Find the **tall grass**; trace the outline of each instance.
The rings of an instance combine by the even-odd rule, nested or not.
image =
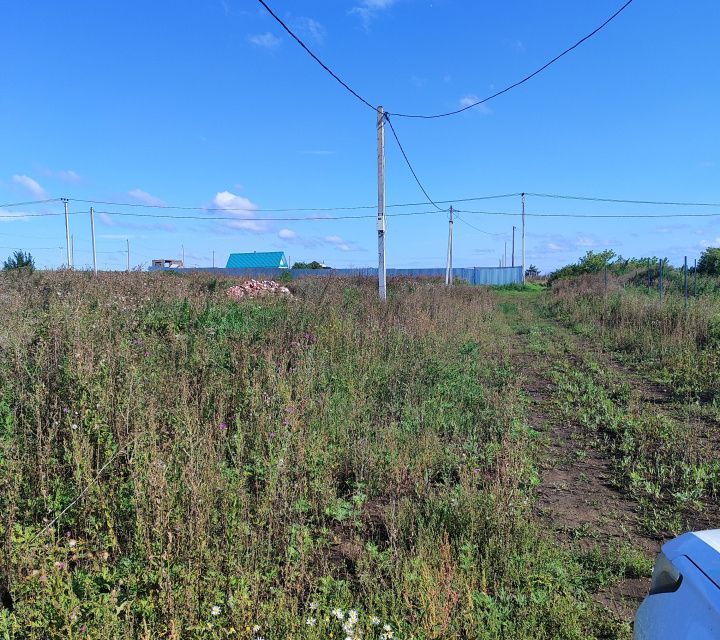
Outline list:
[[[293,285],[295,298],[229,302],[223,293],[227,283],[210,278],[141,274],[34,273],[0,278],[3,320],[0,326],[0,516],[2,579],[14,598],[14,611],[0,610],[0,629],[6,638],[255,638],[398,637],[409,638],[588,638],[615,628],[589,605],[579,564],[537,532],[531,518],[534,473],[530,432],[523,424],[523,398],[502,344],[486,330],[497,319],[492,293],[475,288],[396,282],[386,305],[378,304],[373,286],[360,281],[300,281]]]
[[[720,396],[720,296],[709,295],[690,298],[687,304],[679,291],[668,291],[661,300],[659,293],[632,284],[626,279],[611,278],[606,288],[602,274],[558,281],[553,287],[551,303],[555,312],[573,323],[584,326],[609,342],[613,347],[626,352],[639,361],[655,368],[681,397],[714,400]]]

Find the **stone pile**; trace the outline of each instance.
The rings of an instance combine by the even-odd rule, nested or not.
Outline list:
[[[252,279],[239,285],[231,287],[227,290],[227,296],[234,300],[239,300],[245,298],[253,298],[268,295],[281,295],[290,296],[292,295],[288,288],[272,280],[260,281]]]

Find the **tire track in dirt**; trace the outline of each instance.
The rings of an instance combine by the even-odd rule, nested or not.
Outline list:
[[[548,335],[526,333],[525,327],[515,335],[512,357],[518,370],[522,372],[522,387],[529,400],[528,423],[544,435],[539,461],[541,479],[537,494],[536,513],[562,546],[580,553],[599,548],[606,554],[617,553],[622,546],[641,551],[651,557],[659,550],[660,542],[646,534],[641,528],[639,504],[612,485],[613,461],[588,436],[587,430],[561,416],[555,405],[557,386],[550,376],[553,363],[559,359],[576,360],[575,354],[592,348],[556,322],[545,320]],[[593,595],[594,600],[605,607],[621,620],[632,622],[635,610],[647,593],[649,577],[645,578],[627,578]],[[529,323],[535,322],[537,313],[532,302],[526,303],[518,297],[519,313],[527,314]],[[544,343],[541,348],[531,342],[528,335]]]

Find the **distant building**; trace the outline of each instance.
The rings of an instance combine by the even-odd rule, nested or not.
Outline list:
[[[179,269],[183,268],[184,264],[182,260],[172,259],[153,259],[151,266],[149,270]]]
[[[262,268],[283,269],[290,268],[284,252],[279,251],[276,252],[231,253],[227,262],[226,268],[231,269]]]

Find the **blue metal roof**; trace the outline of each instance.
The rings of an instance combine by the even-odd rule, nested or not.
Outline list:
[[[226,267],[235,269],[240,268],[288,268],[288,264],[284,252],[279,251],[276,252],[233,253],[229,256]]]

